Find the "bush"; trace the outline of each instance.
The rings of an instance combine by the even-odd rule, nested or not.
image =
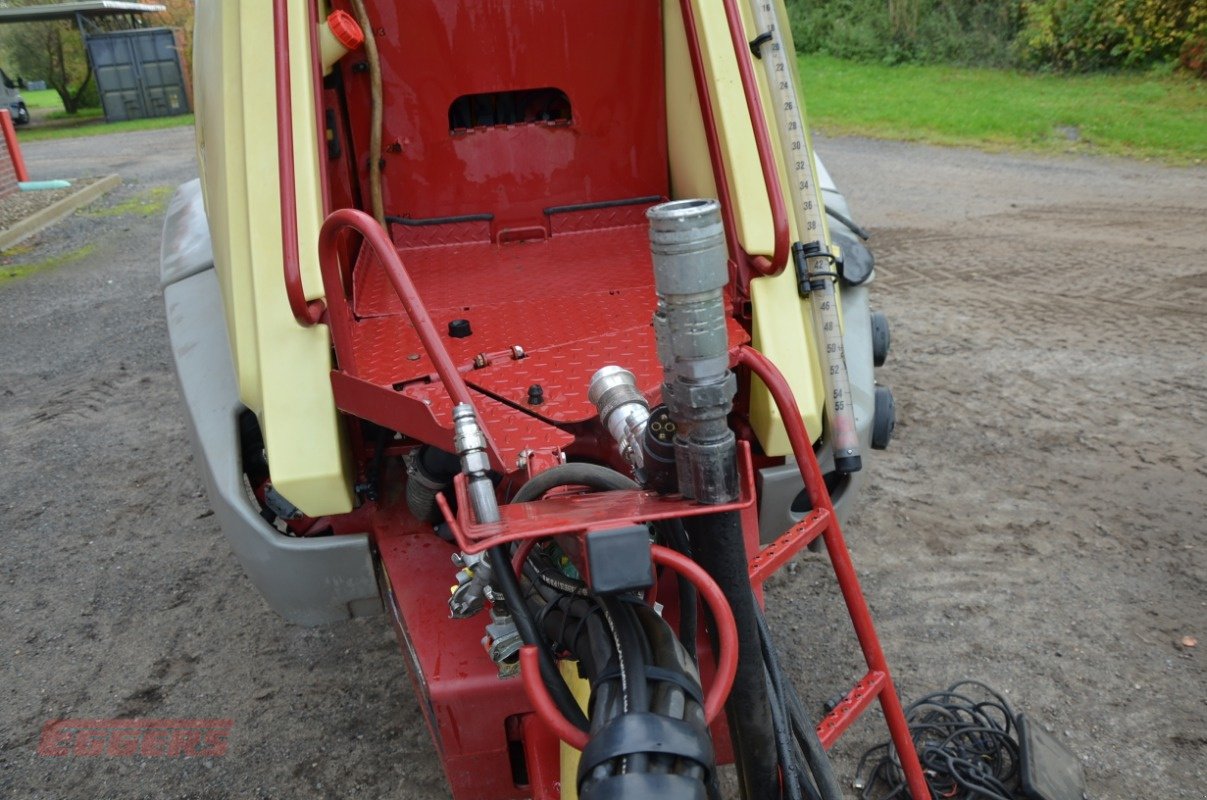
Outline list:
[[[1159,63],[1176,61],[1186,48],[1207,34],[1207,6],[1199,0],[1036,0],[1025,4],[1023,29],[1016,43],[1016,51],[1021,63],[1031,66],[1081,71],[1109,67],[1141,67]]]
[[[1005,2],[985,2],[981,0],[788,0],[788,12],[798,50],[802,52],[820,52],[843,58],[890,63],[912,62],[1004,66],[1012,60],[1011,42],[1018,29],[1020,17],[1017,0]]]
[[[798,49],[862,61],[941,63],[982,66],[1020,66],[1038,69],[1084,71],[1111,68],[1133,68],[1181,62],[1186,69],[1201,75],[1207,67],[1207,3],[1199,0],[788,0],[788,11]]]

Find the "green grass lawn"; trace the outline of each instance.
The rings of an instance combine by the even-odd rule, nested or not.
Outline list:
[[[67,115],[56,91],[48,89],[37,91],[23,91],[22,96],[31,111],[51,109],[50,113],[38,114],[32,124],[17,129],[20,141],[35,141],[76,137],[141,130],[153,130],[194,124],[193,115],[118,122],[110,124],[103,121],[104,111],[99,108],[82,108],[74,115]]]
[[[1055,76],[1000,70],[908,65],[892,67],[846,61],[824,56],[804,56],[799,58],[811,124],[824,132],[953,145],[969,145],[997,149],[1014,148],[1053,152],[1103,153],[1186,164],[1207,162],[1207,82],[1187,78],[1129,75]]]
[[[98,135],[133,131],[154,130],[194,125],[194,118],[192,114],[171,117],[163,117],[107,123],[100,119],[95,122],[66,127],[40,127],[36,124],[17,129],[19,140],[24,142]]]
[[[46,90],[32,91],[21,90],[21,95],[30,110],[48,108],[56,109],[61,111],[63,107],[61,100],[57,92],[51,88]]]

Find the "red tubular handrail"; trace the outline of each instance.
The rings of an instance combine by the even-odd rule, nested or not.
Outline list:
[[[750,260],[739,243],[735,216],[731,198],[730,189],[715,121],[714,110],[701,50],[694,12],[694,0],[680,0],[681,13],[707,144],[714,181],[720,206],[730,259],[737,268],[750,268]]]
[[[455,403],[475,406],[470,391],[455,363],[445,347],[416,287],[403,265],[393,244],[377,221],[367,214],[357,209],[345,208],[332,212],[325,220],[320,230],[318,243],[319,257],[323,264],[338,263],[340,255],[338,234],[347,229],[354,230],[363,237],[365,245],[375,253],[436,370],[441,381]],[[485,432],[485,427],[479,415],[478,424]]]
[[[760,255],[751,259],[751,266],[763,276],[778,275],[786,266],[789,254],[789,227],[787,210],[772,148],[769,130],[751,60],[752,56],[749,42],[746,38],[736,0],[723,0],[728,24],[759,156],[761,169],[766,186],[774,230],[774,250],[770,261]]]
[[[891,737],[899,755],[911,796],[917,800],[929,800],[930,795],[904,714],[864,596],[839,525],[832,521],[822,536],[867,665],[871,670],[885,673],[885,680],[879,696]],[[737,353],[737,364],[749,368],[766,386],[781,414],[799,470],[814,508],[823,508],[832,514],[834,510],[798,407],[789,384],[775,365],[761,353],[748,346],[741,346]]]
[[[278,165],[282,239],[282,254],[286,295],[293,315],[301,326],[309,327],[320,320],[325,308],[321,300],[307,301],[302,281],[299,251],[293,132],[288,17],[288,0],[273,0],[274,26],[276,111],[277,136],[279,156]]]
[[[705,696],[705,718],[710,725],[721,712],[732,687],[738,663],[738,648],[736,622],[723,592],[703,568],[686,556],[663,546],[651,545],[651,553],[654,563],[674,570],[692,583],[713,613],[719,641],[718,663],[714,678]],[[540,676],[538,654],[535,646],[527,645],[521,648],[519,656],[523,685],[534,711],[557,737],[579,750],[583,750],[589,741],[589,735],[572,724],[561,714]]]

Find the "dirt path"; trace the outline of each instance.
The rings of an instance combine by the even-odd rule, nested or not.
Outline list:
[[[902,692],[909,698],[967,675],[985,679],[1058,732],[1084,760],[1094,799],[1203,798],[1206,768],[1207,526],[1207,320],[1207,170],[1176,170],[1125,161],[1020,157],[845,139],[818,142],[861,223],[873,229],[879,266],[876,303],[893,322],[894,350],[880,377],[895,389],[899,406],[898,440],[873,466],[877,481],[847,532]],[[28,144],[25,154],[36,179],[120,171],[128,185],[60,226],[18,259],[48,266],[0,288],[0,679],[0,797],[443,797],[447,795],[400,656],[383,617],[315,631],[286,626],[270,613],[244,579],[210,515],[187,446],[170,365],[156,278],[161,189],[187,179],[194,168],[191,136],[183,130]],[[121,716],[234,718],[229,755],[214,760],[45,758],[34,753],[41,727],[49,718]],[[810,554],[771,591],[775,627],[810,701],[820,701],[857,676],[846,623],[829,590],[826,561]],[[840,745],[843,777],[849,779],[852,756],[880,733],[869,720]],[[1185,634],[1205,642],[1195,650],[1175,644]]]

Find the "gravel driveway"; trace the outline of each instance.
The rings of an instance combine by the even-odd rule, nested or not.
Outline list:
[[[879,377],[895,389],[900,419],[893,448],[874,462],[875,482],[847,533],[900,687],[907,700],[967,675],[985,680],[1055,731],[1084,760],[1092,798],[1202,799],[1207,781],[1207,567],[1207,319],[1207,172],[1118,160],[1001,155],[852,139],[818,139],[819,149],[862,224],[871,229],[879,266],[875,302],[893,322],[894,350]],[[191,458],[171,368],[157,280],[158,237],[165,190],[194,175],[192,132],[180,129],[29,144],[25,153],[33,179],[121,173],[126,185],[48,232],[16,260],[44,266],[0,291],[0,798],[446,797],[446,790],[397,648],[384,616],[314,631],[285,625],[268,610],[246,581],[214,523]],[[853,642],[821,556],[809,554],[772,586],[773,623],[805,695],[815,706],[859,674]],[[41,727],[55,717],[233,718],[228,755],[211,759],[43,757],[36,754]],[[882,734],[872,717],[839,744],[841,771],[849,779],[854,756]]]

